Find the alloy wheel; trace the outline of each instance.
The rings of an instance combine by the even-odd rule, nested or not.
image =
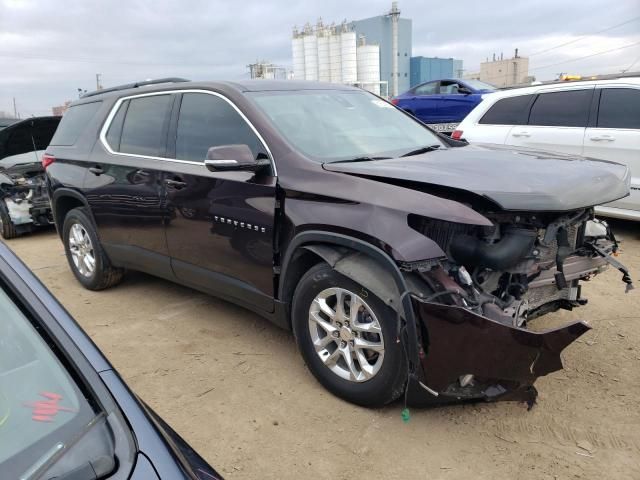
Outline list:
[[[71,226],[69,233],[69,250],[71,254],[73,262],[78,272],[85,277],[91,277],[95,271],[96,265],[95,254],[92,242],[86,230],[81,224],[76,223]]]
[[[315,351],[324,364],[335,374],[344,379],[354,382],[364,382],[374,377],[382,367],[385,349],[381,326],[372,309],[359,295],[343,288],[333,287],[322,291],[315,297],[310,306],[308,326]]]

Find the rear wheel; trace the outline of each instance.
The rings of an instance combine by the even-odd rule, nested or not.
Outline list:
[[[298,347],[310,370],[322,385],[337,396],[359,405],[372,407],[386,404],[401,396],[406,380],[406,363],[401,346],[395,339],[396,314],[378,298],[359,284],[335,271],[329,265],[322,263],[312,268],[302,277],[295,291],[292,309],[292,323]]]
[[[78,281],[86,288],[90,290],[100,290],[108,288],[120,282],[123,275],[123,270],[112,266],[103,249],[98,239],[93,223],[83,208],[75,208],[68,213],[65,219],[63,227],[63,240],[67,259],[71,269]]]
[[[10,217],[4,200],[0,200],[0,233],[4,239],[12,239],[18,236],[15,226]]]

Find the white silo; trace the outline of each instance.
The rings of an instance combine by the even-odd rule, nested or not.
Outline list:
[[[311,27],[307,24],[305,27],[303,40],[305,65],[305,80],[318,81],[318,61],[317,38]]]
[[[341,36],[341,50],[342,72],[342,82],[348,84],[357,82],[357,73],[356,32],[347,30],[345,25],[343,25]]]
[[[330,81],[333,83],[342,83],[342,67],[341,44],[341,40],[340,33],[335,28],[331,28],[331,35],[329,38],[329,52],[330,74]]]
[[[331,82],[330,73],[329,44],[330,30],[323,27],[319,23],[317,31],[318,64],[318,79],[322,82]]]
[[[364,41],[364,37],[361,37],[361,41],[357,48],[357,79],[361,87],[377,95],[380,95],[380,50],[379,45],[366,45]]]
[[[294,28],[292,41],[293,63],[294,80],[305,80],[305,68],[304,45],[304,37],[300,34],[296,28]]]

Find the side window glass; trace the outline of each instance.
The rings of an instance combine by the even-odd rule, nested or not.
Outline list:
[[[52,145],[69,146],[74,145],[82,132],[92,119],[103,102],[99,101],[71,106],[64,115],[50,143]]]
[[[106,135],[106,140],[111,149],[115,151],[120,151],[120,140],[122,132],[123,123],[125,114],[127,110],[129,104],[129,100],[125,100],[120,106],[118,110],[111,123]]]
[[[261,142],[247,123],[229,103],[220,97],[203,93],[185,93],[182,99],[178,121],[176,139],[176,159],[199,161],[204,161],[209,147],[234,144],[247,144],[252,151],[255,158],[268,158],[267,152]]]
[[[154,95],[150,96],[131,99],[124,119],[120,144],[120,151],[126,153],[150,156],[159,156],[163,153],[166,142],[165,133],[168,122],[168,115],[172,101],[172,95]]]
[[[597,127],[602,128],[613,128],[640,129],[640,90],[628,88],[609,88],[602,90],[600,99],[598,117]]]
[[[442,81],[444,82],[440,82],[440,89],[439,93],[443,95],[446,95],[457,94],[458,92],[459,87],[457,83],[453,82],[446,82]]]
[[[424,95],[433,95],[437,93],[438,82],[431,82],[417,87],[414,91],[415,95],[421,96]]]
[[[480,124],[503,125],[523,125],[527,123],[527,119],[529,112],[529,106],[533,96],[531,95],[521,95],[502,99],[497,101],[484,115],[479,122]]]
[[[550,126],[580,127],[586,127],[588,116],[589,107],[592,95],[592,90],[570,90],[572,91],[554,92],[540,94],[532,107],[528,123],[529,125]]]

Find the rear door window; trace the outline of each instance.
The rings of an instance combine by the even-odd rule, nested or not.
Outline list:
[[[170,94],[131,98],[123,124],[119,151],[123,153],[150,156],[162,156],[165,150],[170,108],[174,96]]]
[[[586,127],[588,118],[588,115],[593,89],[586,90],[574,90],[558,92],[552,92],[539,94],[532,107],[529,118],[528,125],[549,126],[578,127]]]
[[[433,95],[438,93],[438,82],[431,82],[426,84],[416,87],[414,91],[414,94],[419,96],[426,95]]]
[[[70,146],[74,145],[86,127],[99,109],[102,103],[101,101],[93,102],[70,106],[64,115],[50,143],[51,145],[62,146]]]
[[[534,95],[521,95],[502,99],[497,101],[484,115],[479,122],[481,124],[504,125],[526,125],[529,112],[529,107]]]
[[[176,157],[183,160],[204,161],[210,147],[234,144],[247,144],[252,151],[255,158],[268,158],[267,152],[259,139],[248,124],[228,102],[218,96],[202,93],[185,93],[182,99],[178,121],[176,139]]]
[[[606,128],[640,129],[640,90],[628,88],[610,88],[602,90],[600,99],[597,126],[598,128]]]

